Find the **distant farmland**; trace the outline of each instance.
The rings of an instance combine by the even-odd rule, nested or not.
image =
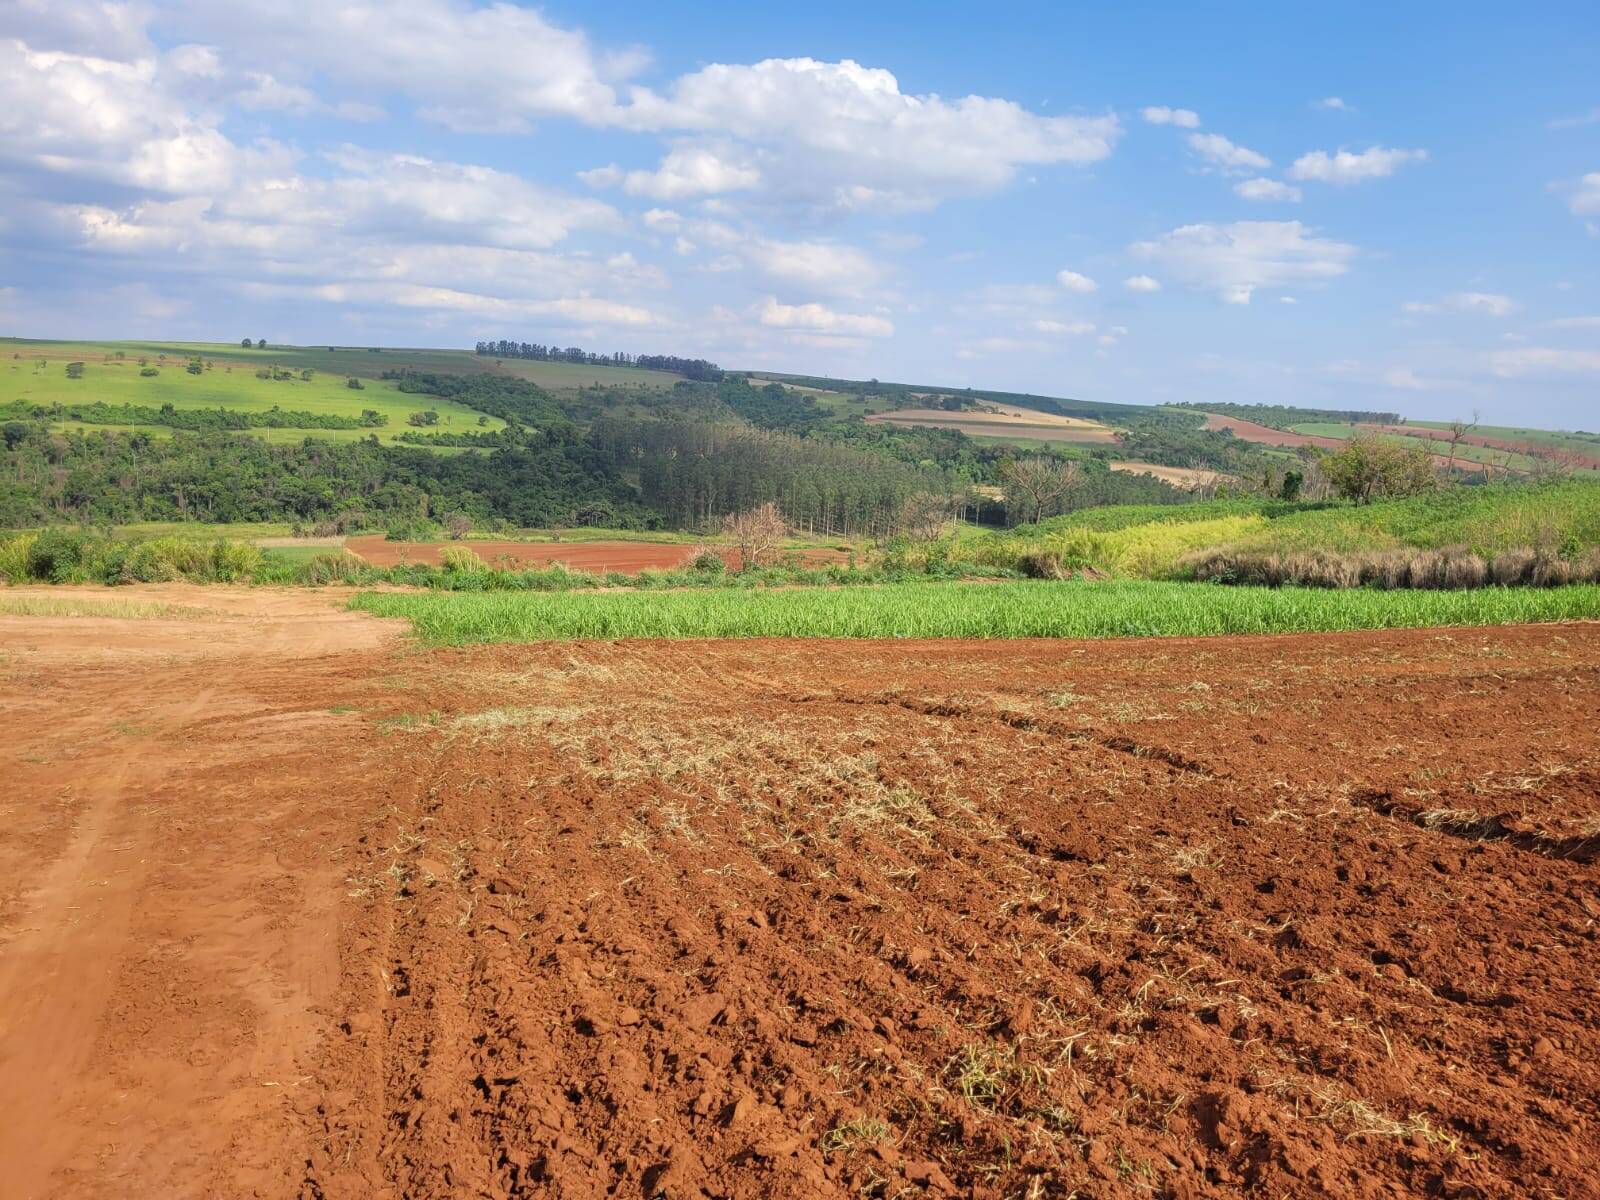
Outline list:
[[[971,436],[1069,443],[1107,444],[1116,442],[1116,433],[1109,427],[1096,421],[1050,414],[1009,405],[987,403],[981,411],[954,411],[926,408],[903,409],[866,416],[865,420],[870,423],[958,430]]]

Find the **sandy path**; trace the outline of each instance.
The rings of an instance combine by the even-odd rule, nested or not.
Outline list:
[[[349,734],[351,719],[329,712],[339,681],[327,677],[379,652],[394,629],[335,609],[337,595],[176,587],[140,588],[141,597],[210,610],[212,615],[193,620],[0,617],[0,707],[7,733],[0,768],[6,829],[0,845],[0,1147],[7,1196],[209,1193],[211,1176],[240,1126],[283,1122],[282,1088],[293,1086],[296,1053],[306,1048],[312,1004],[338,980],[333,929],[336,867],[310,835],[329,819],[344,766],[323,756]],[[261,1159],[238,1163],[243,1175],[281,1176],[288,1164]],[[61,596],[62,591],[11,589],[6,595]]]

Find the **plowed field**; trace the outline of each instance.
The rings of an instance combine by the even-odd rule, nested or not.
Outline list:
[[[456,543],[395,542],[378,535],[362,535],[345,540],[345,548],[379,567],[390,567],[405,563],[441,564],[443,550],[451,544],[466,548],[493,565],[503,563],[531,570],[559,562],[572,569],[598,573],[615,572],[632,575],[645,570],[668,570],[685,566],[697,551],[697,547],[683,544],[617,541],[542,543],[475,539]],[[848,553],[826,548],[810,548],[797,552],[804,565],[819,566],[848,561]],[[729,569],[738,569],[741,560],[737,550],[730,547],[717,547]]]
[[[576,643],[421,651],[380,621],[330,610],[330,594],[163,587],[114,593],[179,606],[160,618],[0,617],[0,1151],[6,1195],[516,1196],[1586,1196],[1600,1193],[1597,938],[1600,915],[1600,630],[1584,625],[1181,641]]]

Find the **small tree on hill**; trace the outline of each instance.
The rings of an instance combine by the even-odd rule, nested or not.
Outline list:
[[[1007,503],[1008,515],[1014,515],[1019,523],[1038,522],[1079,480],[1079,468],[1076,462],[1041,456],[1010,459],[1002,464],[999,472]]]
[[[1337,494],[1363,505],[1377,499],[1407,496],[1433,490],[1437,482],[1429,452],[1423,446],[1405,446],[1376,435],[1362,435],[1351,439],[1340,450],[1323,456],[1320,462],[1322,471]]]
[[[252,341],[249,337],[242,339],[240,344],[242,348],[250,348],[254,345]]]
[[[256,345],[258,349],[265,349],[267,345],[266,339],[262,338],[257,341]]]
[[[79,379],[83,377],[84,369],[84,363],[80,361],[66,363],[65,373],[68,378],[75,379]]]
[[[738,549],[742,568],[766,566],[776,559],[781,542],[787,531],[786,522],[776,505],[769,502],[742,513],[727,515],[723,520],[723,532],[733,540]]]

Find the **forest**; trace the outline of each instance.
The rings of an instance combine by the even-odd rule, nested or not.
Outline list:
[[[509,358],[593,365],[627,367],[676,373],[692,380],[716,382],[724,376],[722,369],[710,361],[667,355],[635,355],[619,352],[610,354],[590,353],[576,347],[561,348],[534,343],[500,340],[476,342],[475,352],[479,355],[502,359]]]

